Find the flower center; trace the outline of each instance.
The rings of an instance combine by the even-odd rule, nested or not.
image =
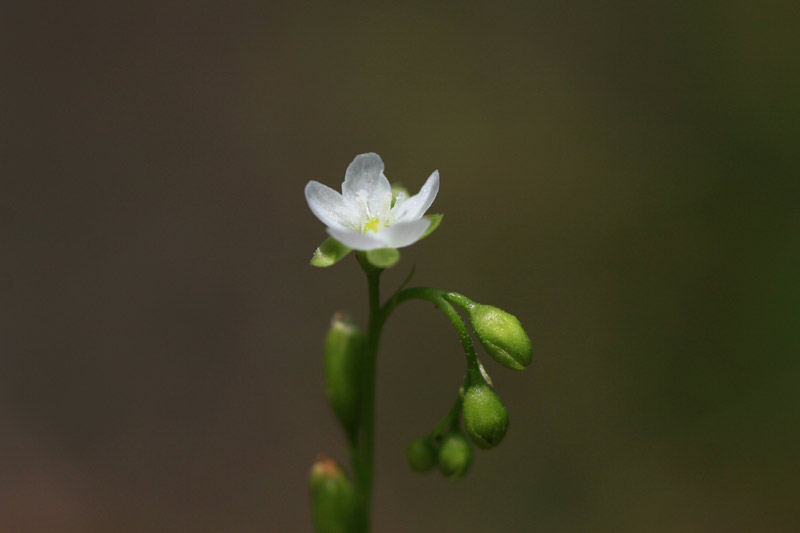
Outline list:
[[[371,217],[365,224],[363,230],[364,234],[368,231],[372,231],[376,233],[378,232],[380,225],[380,219],[377,217]]]
[[[355,200],[360,212],[361,221],[361,232],[364,233],[371,231],[378,234],[384,227],[389,226],[394,223],[394,217],[392,211],[392,202],[393,200],[391,192],[387,192],[381,199],[380,203],[377,206],[373,205],[373,209],[370,209],[367,191],[362,190],[357,193]],[[402,195],[398,195],[396,205],[402,201]]]

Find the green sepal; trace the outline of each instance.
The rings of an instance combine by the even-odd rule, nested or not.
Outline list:
[[[315,251],[310,264],[317,267],[328,267],[333,265],[339,261],[351,252],[351,248],[344,245],[332,237],[327,237]]]
[[[420,240],[428,236],[436,230],[440,224],[443,218],[444,214],[430,214],[423,217],[431,221],[430,225],[420,238]]]
[[[400,252],[395,248],[383,248],[366,251],[366,255],[367,259],[372,266],[381,269],[389,268],[396,264],[400,258]]]

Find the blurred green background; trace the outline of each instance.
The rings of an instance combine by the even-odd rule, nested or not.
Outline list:
[[[303,185],[312,178],[337,188],[355,154],[375,150],[385,159],[387,176],[416,191],[435,168],[441,172],[441,190],[432,210],[447,215],[436,234],[403,252],[403,262],[384,277],[387,291],[417,265],[415,283],[453,289],[516,314],[534,339],[534,362],[524,374],[487,364],[511,417],[511,429],[499,450],[478,453],[470,477],[457,484],[411,474],[402,455],[407,441],[428,431],[447,410],[463,373],[463,356],[446,320],[424,303],[407,303],[388,324],[379,362],[375,532],[800,531],[800,164],[799,9],[789,2],[622,2],[406,3],[20,3],[4,6],[0,22],[3,97],[0,160],[0,530],[12,532],[308,532],[307,469],[320,451],[345,460],[344,441],[329,412],[322,389],[321,346],[330,316],[342,308],[364,320],[367,287],[353,259],[322,271],[307,265],[325,230],[304,204]]]

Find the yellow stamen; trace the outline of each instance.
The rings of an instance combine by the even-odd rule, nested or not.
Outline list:
[[[366,223],[364,227],[364,233],[370,230],[377,233],[379,228],[379,222],[380,222],[378,217],[371,217]]]

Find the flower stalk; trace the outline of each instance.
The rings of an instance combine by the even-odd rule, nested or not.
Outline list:
[[[374,415],[377,354],[380,336],[385,319],[380,312],[380,277],[383,270],[375,267],[369,263],[364,252],[360,252],[356,256],[367,277],[368,286],[369,318],[365,351],[362,372],[362,399],[360,425],[355,442],[350,444],[356,484],[356,490],[361,530],[367,532],[370,528],[370,515],[374,462]]]

